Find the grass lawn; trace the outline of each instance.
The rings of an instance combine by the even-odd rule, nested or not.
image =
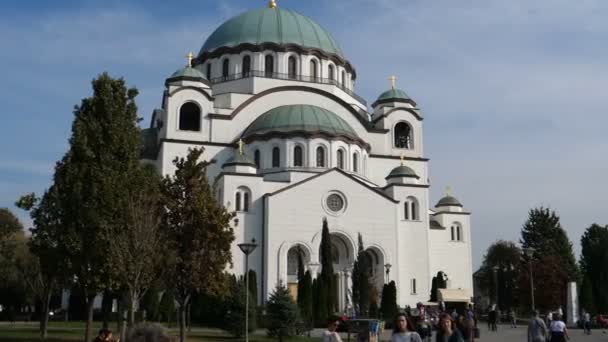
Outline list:
[[[19,324],[11,325],[7,323],[0,323],[0,342],[34,342],[43,341],[38,338],[39,334],[37,324]],[[80,322],[50,322],[48,342],[63,342],[82,341],[84,334],[84,323]],[[242,341],[243,339],[234,338],[219,330],[202,328],[194,328],[192,332],[188,334],[187,342],[215,342]],[[264,342],[277,341],[264,335],[254,335],[249,337],[251,342]],[[317,342],[321,340],[304,337],[296,337],[288,340],[294,342]],[[93,328],[94,333],[101,327],[101,323],[95,322]],[[179,332],[175,329],[170,329],[171,334],[178,336]]]

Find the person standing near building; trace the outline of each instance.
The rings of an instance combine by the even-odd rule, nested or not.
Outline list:
[[[511,323],[511,327],[513,328],[517,328],[517,322],[516,315],[514,309],[511,309],[509,312],[509,316]]]
[[[549,328],[551,336],[550,342],[564,342],[570,339],[567,332],[566,324],[561,320],[561,316],[559,313],[555,313],[553,319]]]
[[[529,323],[527,332],[528,338],[528,342],[545,342],[548,334],[547,327],[544,321],[539,317],[539,313],[535,310],[531,319]]]

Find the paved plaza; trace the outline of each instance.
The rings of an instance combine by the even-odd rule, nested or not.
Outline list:
[[[485,323],[480,325],[481,338],[474,341],[489,342],[527,342],[527,326],[521,326],[517,328],[511,328],[507,325],[499,325],[497,332],[489,332]],[[588,336],[583,334],[583,330],[579,329],[571,329],[569,332],[571,342],[576,342],[580,341],[587,342],[597,342],[608,341],[608,330],[593,330],[592,335]],[[380,341],[390,341],[391,330],[384,331],[384,333]],[[315,329],[313,335],[315,337],[320,337],[324,329]],[[343,341],[346,342],[347,338],[346,334],[342,334]],[[356,341],[355,337],[351,336],[351,342]],[[432,341],[434,342],[435,338],[433,337]]]

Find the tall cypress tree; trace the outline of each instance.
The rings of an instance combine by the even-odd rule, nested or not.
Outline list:
[[[357,257],[354,263],[351,277],[352,287],[352,295],[353,305],[357,307],[359,306],[360,298],[360,287],[359,282],[361,277],[360,273],[361,273],[359,262],[359,256],[364,252],[363,242],[361,233],[358,233],[358,246]],[[360,309],[357,309],[357,314],[360,314]]]
[[[608,311],[608,286],[606,280],[608,276],[608,226],[603,227],[594,223],[585,232],[581,238],[581,251],[580,264],[584,279],[581,289],[581,305],[591,311],[591,305],[595,306],[600,312],[604,312]]]
[[[321,261],[322,267],[321,274],[322,282],[325,288],[325,292],[327,296],[326,301],[327,309],[327,314],[330,314],[334,312],[336,308],[336,299],[332,292],[335,287],[334,284],[334,275],[332,255],[332,250],[331,237],[329,231],[327,219],[323,218],[321,246]]]
[[[313,284],[312,277],[310,271],[306,271],[304,278],[302,282],[303,283],[302,287],[301,292],[298,293],[299,307],[302,318],[305,323],[307,327],[312,327],[313,303]]]

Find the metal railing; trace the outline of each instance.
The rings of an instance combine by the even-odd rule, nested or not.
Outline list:
[[[355,93],[337,80],[333,79],[309,76],[294,74],[290,74],[253,70],[248,72],[243,72],[220,77],[212,78],[210,81],[214,84],[222,83],[237,80],[253,77],[258,77],[274,79],[297,81],[302,82],[322,84],[334,85],[366,106],[367,102],[360,96]]]

